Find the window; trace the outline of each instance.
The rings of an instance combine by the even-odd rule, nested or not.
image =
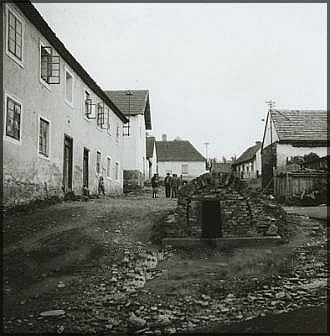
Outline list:
[[[123,136],[129,136],[130,134],[130,124],[129,117],[127,116],[125,117],[129,120],[128,121],[127,123],[123,125]]]
[[[118,142],[119,136],[119,127],[117,123],[116,130],[116,136]]]
[[[45,83],[50,84],[59,84],[60,82],[60,59],[59,55],[56,55],[55,52],[53,48],[48,46],[44,46],[41,42],[40,49],[40,74],[41,78]]]
[[[74,103],[73,102],[73,76],[70,72],[66,70],[65,73],[65,95],[66,101],[70,104]]]
[[[49,157],[49,122],[45,120],[42,118],[40,118],[39,129],[39,153],[46,157]]]
[[[118,180],[119,178],[119,164],[117,161],[115,164],[115,179]]]
[[[23,24],[21,20],[9,9],[8,8],[7,15],[7,50],[9,54],[19,61],[23,61]]]
[[[108,157],[107,160],[107,167],[106,174],[109,179],[111,176],[111,158]]]
[[[108,107],[107,112],[107,131],[110,135],[111,134],[111,130],[110,117],[110,110]]]
[[[6,136],[10,137],[18,141],[20,141],[21,135],[21,111],[22,107],[20,103],[19,103],[13,99],[11,97],[7,96],[6,107]]]
[[[97,106],[97,126],[101,128],[104,128],[105,121],[104,104],[100,103]]]
[[[101,154],[98,150],[97,152],[96,163],[96,170],[97,174],[100,174],[101,168]]]
[[[91,114],[91,102],[90,95],[88,91],[85,91],[85,115],[88,116]]]
[[[188,164],[182,164],[182,174],[188,174]]]

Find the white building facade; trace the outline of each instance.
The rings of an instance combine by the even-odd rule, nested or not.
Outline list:
[[[123,129],[127,119],[90,77],[54,34],[31,3],[2,3],[3,17],[3,81],[4,85],[3,106],[3,159],[4,205],[14,205],[40,198],[47,198],[51,196],[60,196],[67,192],[81,193],[84,185],[93,193],[97,193],[99,178],[103,176],[106,193],[121,193],[123,188]]]
[[[124,146],[125,150],[123,159],[124,189],[126,191],[142,188],[146,180],[148,180],[149,168],[146,152],[146,131],[152,129],[149,96],[149,90],[110,90],[105,92],[110,98],[120,109],[129,121],[129,122],[124,129]]]
[[[164,139],[161,141],[156,141],[157,159],[157,171],[160,177],[163,178],[165,177],[167,173],[173,174],[177,174],[178,177],[182,176],[182,179],[188,181],[201,175],[206,172],[206,160],[189,141],[182,140],[178,140],[168,141]]]
[[[261,176],[262,172],[261,157],[261,142],[256,142],[256,145],[249,148],[239,157],[233,165],[235,171],[240,178],[245,179],[257,178]]]

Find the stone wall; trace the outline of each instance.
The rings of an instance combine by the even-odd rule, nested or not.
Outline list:
[[[242,186],[240,181],[231,174],[219,173],[213,174],[205,174],[191,181],[180,189],[176,208],[173,216],[164,222],[167,237],[185,237],[202,238],[202,205],[204,200],[214,200],[219,203],[220,207],[222,220],[220,237],[224,238],[237,237],[259,237],[267,235],[280,235],[284,237],[286,234],[286,217],[285,213],[281,207],[273,201],[271,202],[264,197],[258,192],[253,192]]]

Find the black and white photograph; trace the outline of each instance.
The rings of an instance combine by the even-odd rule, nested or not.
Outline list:
[[[329,178],[329,141],[327,131],[327,2],[216,2],[171,3],[117,2],[79,3],[34,2],[26,1],[2,2],[2,118],[3,296],[3,334],[135,334],[139,335],[261,333],[327,334],[327,290],[328,268],[327,227],[328,215],[327,182]]]

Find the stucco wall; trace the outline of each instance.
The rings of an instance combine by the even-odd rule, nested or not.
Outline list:
[[[160,177],[165,177],[167,172],[169,172],[172,174],[177,174],[178,176],[182,175],[183,179],[191,179],[201,175],[201,174],[205,172],[205,162],[203,161],[197,162],[193,161],[187,162],[180,162],[171,161],[167,162],[158,162],[158,173]],[[182,174],[182,164],[188,164],[188,174]]]
[[[125,136],[123,140],[124,144],[124,157],[123,168],[126,170],[137,170],[143,173],[147,171],[146,169],[147,165],[146,158],[146,136],[144,116],[142,115],[129,116],[130,124],[130,136]]]
[[[148,163],[148,168],[146,176],[146,180],[150,180],[155,173],[157,173],[157,155],[155,141],[154,143],[153,152],[153,156],[147,160],[150,162],[151,165],[150,168]]]
[[[240,164],[236,166],[236,172],[238,172],[240,177],[243,178],[256,178],[257,176],[257,170],[260,177],[261,175],[262,170],[261,161],[261,149],[259,149],[256,153],[256,155],[254,159],[248,162],[245,162]]]
[[[289,144],[282,144],[278,143],[276,149],[277,147],[277,167],[281,167],[286,165],[287,159],[290,159],[291,157],[298,156],[303,156],[312,152],[313,152],[320,156],[320,157],[328,155],[327,154],[328,147],[295,147]]]
[[[122,121],[111,111],[111,135],[105,130],[97,129],[96,120],[87,120],[84,116],[84,92],[86,87],[82,80],[70,69],[61,57],[61,84],[45,86],[40,78],[40,43],[50,45],[37,29],[32,25],[14,5],[10,5],[24,22],[23,66],[19,65],[6,54],[5,42],[3,46],[4,119],[6,107],[6,94],[10,95],[22,104],[21,121],[21,142],[16,142],[6,136],[4,131],[3,143],[4,200],[4,204],[22,203],[35,198],[43,197],[49,193],[58,195],[62,193],[64,133],[73,138],[73,162],[72,167],[73,191],[81,194],[82,181],[83,147],[87,147],[90,151],[89,172],[90,191],[95,192],[97,188],[98,177],[96,173],[96,150],[100,151],[102,155],[102,166],[106,192],[122,192],[122,151],[123,147],[122,134]],[[42,157],[38,152],[38,129],[40,116],[50,121],[50,154],[48,158]],[[109,179],[105,176],[106,160],[107,155],[111,157],[113,165],[118,160],[120,167],[119,180]],[[73,75],[73,104],[69,105],[65,100],[65,69],[69,69]],[[6,42],[6,9],[3,13],[4,21],[3,38]],[[117,124],[120,130],[118,140],[115,135]],[[94,100],[98,100],[94,94]],[[92,91],[88,91],[93,95]]]

